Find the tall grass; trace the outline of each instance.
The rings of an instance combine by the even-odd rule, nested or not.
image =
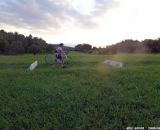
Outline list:
[[[78,53],[73,53],[71,54],[74,64],[64,69],[58,66],[54,68],[46,64],[44,60],[44,55],[39,55],[35,56],[31,55],[13,56],[0,56],[0,129],[10,129],[14,130],[27,129],[35,130],[36,129],[42,129],[47,130],[51,129],[60,130],[64,129],[73,130],[101,129],[107,130],[126,129],[127,126],[142,126],[146,127],[153,126],[160,126],[160,79],[159,81],[160,73],[160,55],[133,54],[105,55],[93,55]],[[105,59],[110,59],[124,62],[124,67],[120,69],[109,67],[102,64]],[[39,66],[32,72],[28,71],[27,69],[34,60],[39,60]]]

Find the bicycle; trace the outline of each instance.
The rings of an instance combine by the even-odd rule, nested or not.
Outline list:
[[[57,59],[54,54],[53,52],[49,53],[46,53],[45,56],[45,60],[46,64],[50,65],[55,67],[56,66],[61,64],[61,60]],[[67,66],[71,66],[73,64],[71,56],[70,57],[69,52],[67,52],[65,57],[65,55],[62,56],[62,57],[64,61],[64,65]]]

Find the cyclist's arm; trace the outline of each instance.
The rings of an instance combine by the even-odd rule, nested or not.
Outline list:
[[[67,56],[65,52],[65,51],[62,50],[63,55],[67,58]]]

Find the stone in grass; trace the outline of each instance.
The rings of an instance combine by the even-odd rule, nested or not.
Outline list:
[[[123,67],[123,63],[121,62],[110,60],[106,60],[103,62],[106,66],[107,65],[118,68],[122,68]]]
[[[32,71],[38,66],[38,61],[35,61],[30,65],[29,70]]]

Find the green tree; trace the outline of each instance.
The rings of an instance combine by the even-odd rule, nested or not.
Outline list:
[[[79,44],[75,46],[75,50],[78,51],[85,52],[89,52],[92,48],[93,47],[89,44],[85,44],[81,45],[83,44]]]
[[[38,53],[40,53],[40,49],[38,45],[34,44],[33,44],[28,48],[28,52],[34,54],[34,55]]]
[[[7,50],[8,50],[8,54],[21,54],[25,53],[25,51],[22,41],[13,41],[12,43],[8,45]]]

